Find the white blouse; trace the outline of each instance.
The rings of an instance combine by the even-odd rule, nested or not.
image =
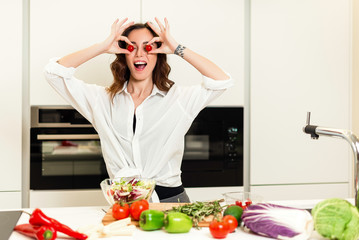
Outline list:
[[[75,68],[67,68],[57,63],[58,58],[53,58],[45,68],[45,76],[52,87],[93,125],[100,137],[102,152],[110,178],[134,176],[138,177],[155,179],[157,185],[168,187],[181,186],[181,163],[184,151],[184,137],[198,113],[227,88],[233,85],[233,80],[214,80],[204,76],[202,84],[186,87],[179,86],[175,83],[168,92],[160,91],[155,85],[151,94],[137,107],[135,112],[133,100],[127,89],[127,83],[120,92],[116,94],[112,102],[105,88],[94,84],[88,84],[74,77]],[[136,129],[134,134],[133,129],[134,114],[136,114]]]

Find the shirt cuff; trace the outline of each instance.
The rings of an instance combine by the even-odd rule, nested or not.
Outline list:
[[[66,67],[62,65],[57,62],[60,58],[58,57],[54,58],[51,58],[48,64],[45,68],[45,71],[51,74],[57,75],[64,78],[71,78],[74,74],[76,70],[76,68],[72,67]]]
[[[211,78],[207,77],[203,75],[203,85],[206,89],[215,90],[221,90],[229,88],[233,86],[234,84],[234,82],[230,74],[226,73],[230,78],[227,80],[214,80]]]

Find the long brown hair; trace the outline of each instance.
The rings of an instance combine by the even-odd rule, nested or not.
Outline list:
[[[126,61],[125,54],[116,54],[116,58],[111,64],[111,69],[114,79],[114,81],[111,86],[106,89],[110,95],[112,100],[116,94],[121,91],[126,81],[130,80],[130,71],[127,65]],[[167,58],[166,54],[157,54],[157,61],[154,69],[152,73],[152,80],[159,90],[167,91],[171,88],[174,83],[173,81],[169,80],[168,76],[172,68],[167,64]],[[122,35],[128,37],[131,31],[146,28],[151,32],[154,37],[158,36],[151,28],[148,24],[137,23],[137,24],[132,25],[125,30]],[[121,48],[126,48],[126,44],[123,40],[118,43]],[[156,43],[158,48],[162,43]]]

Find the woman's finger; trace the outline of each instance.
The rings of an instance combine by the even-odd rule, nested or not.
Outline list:
[[[127,37],[123,36],[119,36],[117,40],[118,41],[123,41],[130,45],[132,45],[132,43]]]
[[[162,39],[159,37],[155,37],[153,38],[146,44],[150,45],[154,43],[155,42],[162,42]]]
[[[116,19],[113,23],[111,27],[111,31],[112,33],[116,32],[117,24],[119,20],[120,19]]]
[[[154,49],[147,53],[150,54],[154,54],[163,53],[162,49],[160,48],[156,49]]]
[[[154,32],[158,35],[162,34],[161,33],[160,29],[159,29],[150,22],[147,22],[148,24]]]
[[[128,20],[127,16],[126,18],[122,19],[119,23],[118,25],[121,26]]]
[[[170,31],[170,27],[167,19],[166,16],[164,19],[165,23],[165,27],[168,32]]]
[[[134,24],[133,20],[132,22],[130,22],[124,25],[119,28],[118,33],[122,34],[127,28]]]
[[[164,26],[163,25],[158,19],[159,18],[155,17],[155,20],[160,28],[160,29],[163,33],[165,30]]]

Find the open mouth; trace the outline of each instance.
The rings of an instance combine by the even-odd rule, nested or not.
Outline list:
[[[144,70],[147,65],[147,63],[143,61],[138,61],[134,63],[134,66],[137,71],[141,71]]]

